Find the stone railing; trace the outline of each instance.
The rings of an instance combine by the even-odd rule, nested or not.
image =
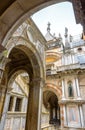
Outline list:
[[[71,42],[71,47],[73,48],[74,47],[81,46],[85,45],[85,41],[81,39],[79,40],[78,40]]]
[[[80,68],[80,64],[79,63],[75,63],[75,64],[64,65],[62,66],[58,66],[56,70],[57,72],[62,71],[69,70],[76,69]]]
[[[46,71],[46,75],[58,74],[56,73],[64,71],[68,70],[72,70],[79,69],[85,69],[85,64],[84,64],[74,63],[76,64],[72,64],[66,65],[58,66],[55,68],[57,69],[53,68],[50,70]]]
[[[81,40],[82,36],[82,34],[80,34],[72,36],[72,41],[77,41]]]

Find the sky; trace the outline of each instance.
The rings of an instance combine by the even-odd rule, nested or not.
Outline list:
[[[69,2],[63,2],[61,3],[55,4],[47,7],[39,11],[33,15],[32,16],[33,21],[34,21],[43,35],[45,36],[45,35],[47,31],[47,25],[49,21],[51,24],[50,29],[51,27],[51,33],[53,34],[55,33],[57,37],[59,33],[60,33],[62,37],[64,37],[65,29],[66,26],[68,28],[68,32],[69,36],[71,34],[73,36],[81,34],[83,29],[82,30],[82,26],[80,24],[76,24],[76,20],[75,20],[73,8],[71,3]]]

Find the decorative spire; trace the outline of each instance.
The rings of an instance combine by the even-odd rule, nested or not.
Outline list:
[[[69,41],[72,42],[73,40],[73,36],[71,35],[69,35]]]
[[[69,48],[70,44],[69,46],[68,37],[68,29],[69,28],[65,27],[65,36],[64,34],[65,38],[65,47],[68,48]]]
[[[62,38],[60,32],[59,34],[59,38],[62,42]]]
[[[65,27],[65,35],[64,35],[66,39],[68,36],[68,29],[69,28]]]
[[[49,21],[48,23],[47,26],[48,24],[47,31],[50,32],[50,25],[51,25]]]

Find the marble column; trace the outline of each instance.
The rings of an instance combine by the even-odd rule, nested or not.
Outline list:
[[[6,94],[6,87],[4,85],[0,85],[0,119],[2,117],[2,113],[3,111],[4,105]]]
[[[12,111],[13,113],[15,110],[16,101],[17,97],[14,97],[13,100]]]
[[[62,99],[65,99],[65,83],[63,82],[65,82],[63,78],[62,81]]]
[[[29,94],[28,105],[27,112],[26,123],[25,130],[41,130],[41,111],[42,97],[42,93],[43,83],[44,85],[43,79],[37,78],[36,79],[32,79],[34,80],[30,83],[29,88]]]
[[[64,113],[63,108],[63,104],[60,104],[60,118],[61,122],[60,120],[61,124],[61,128],[64,127]]]
[[[65,65],[65,58],[63,54],[62,59],[62,65]]]
[[[82,106],[81,105],[79,106],[80,112],[81,123],[82,129],[84,126],[84,120],[83,115]]]
[[[66,111],[67,113],[66,109],[66,105],[63,105],[64,117],[64,126],[67,126],[67,120]]]
[[[80,98],[80,95],[79,84],[77,76],[75,79],[76,84],[77,94],[78,98]]]

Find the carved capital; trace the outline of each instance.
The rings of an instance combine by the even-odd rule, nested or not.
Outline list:
[[[45,80],[42,78],[38,77],[33,79],[32,80],[29,84],[31,86],[38,86],[43,87],[45,84]]]

